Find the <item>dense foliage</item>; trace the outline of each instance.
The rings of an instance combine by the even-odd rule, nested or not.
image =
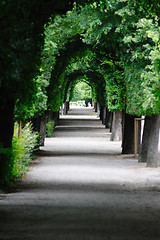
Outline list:
[[[102,4],[91,3],[83,7],[74,8],[63,17],[58,16],[48,27],[46,36],[48,45],[50,44],[54,47],[48,47],[48,56],[54,56],[49,52],[57,47],[53,60],[55,61],[52,67],[55,66],[52,70],[53,78],[50,90],[52,105],[57,106],[56,111],[60,106],[66,93],[65,87],[69,89],[71,95],[77,80],[83,77],[87,79],[92,87],[95,97],[95,101],[99,101],[108,107],[109,111],[121,110],[126,109],[127,113],[131,114],[144,115],[159,114],[160,109],[159,104],[159,51],[159,35],[158,18],[154,15],[149,16],[145,10],[141,11],[141,15],[137,14],[135,5],[129,1],[111,1],[111,4],[100,3]],[[83,44],[81,43],[85,43],[84,49],[85,59],[78,50]],[[100,91],[101,96],[97,96]],[[58,103],[54,102],[59,99]],[[103,100],[101,98],[103,92]]]
[[[160,110],[159,69],[159,19],[155,13],[146,11],[147,4],[143,3],[141,9],[136,1],[123,0],[115,1],[113,0],[109,2],[103,1],[95,2],[91,1],[87,4],[82,6],[75,4],[73,8],[64,15],[58,15],[51,18],[49,24],[45,26],[45,36],[40,69],[40,75],[33,79],[34,85],[34,98],[29,99],[31,104],[25,103],[18,98],[16,102],[15,116],[18,118],[28,118],[42,113],[46,110],[58,111],[63,102],[71,100],[76,83],[84,79],[91,86],[94,100],[99,102],[104,105],[111,111],[117,111],[125,109],[128,114],[145,115],[159,114]]]
[[[111,111],[126,109],[129,114],[147,115],[158,114],[160,110],[159,95],[159,19],[157,10],[158,2],[138,1],[122,0],[106,2],[102,0],[97,2],[91,1],[77,1],[78,5],[74,4],[74,7],[64,15],[58,15],[51,17],[48,24],[44,24],[52,9],[47,8],[42,0],[38,5],[24,1],[7,5],[4,0],[1,10],[3,22],[1,33],[8,31],[8,43],[2,40],[2,58],[5,58],[1,79],[1,89],[5,95],[5,87],[10,93],[10,97],[16,99],[15,118],[20,119],[27,119],[34,116],[42,114],[47,109],[58,111],[60,106],[66,99],[70,99],[76,82],[83,75],[87,80],[92,88],[96,102],[99,98]],[[42,6],[44,11],[43,17],[38,22],[35,13],[40,14],[42,10]],[[75,70],[81,71],[80,76],[76,75],[74,80],[73,77]],[[103,93],[103,99],[98,95],[100,88]],[[10,32],[11,19],[14,24],[14,28]],[[84,60],[84,56],[93,58],[89,60]],[[47,5],[51,7],[51,0]],[[21,15],[20,21],[16,18]],[[45,35],[42,34],[45,27]],[[72,81],[68,78],[72,75]],[[22,7],[24,11],[19,12]],[[34,77],[36,72],[38,77]],[[99,80],[97,84],[97,76]]]
[[[33,1],[19,0],[17,1],[1,1],[0,6],[1,33],[0,44],[1,71],[0,74],[0,111],[4,118],[0,126],[2,131],[4,125],[7,130],[9,129],[8,136],[9,142],[4,134],[0,140],[0,144],[11,147],[11,143],[13,122],[20,119],[27,121],[31,118],[35,118],[49,111],[58,112],[62,103],[72,100],[75,94],[77,83],[83,80],[92,88],[92,98],[110,111],[119,111],[124,110],[127,114],[143,116],[160,115],[160,35],[158,1],[118,0],[107,1],[103,0],[95,1],[91,0],[85,1],[78,1],[66,13],[66,10],[72,1],[51,1]],[[14,145],[23,140],[14,136],[13,145],[14,156],[16,152],[21,154],[28,147],[21,145]],[[6,156],[6,162],[11,158],[13,162],[12,150],[1,148],[1,156]],[[23,171],[23,166],[19,168],[20,176]],[[19,157],[15,157],[21,163],[24,161]],[[55,9],[60,9],[65,11],[55,11]],[[9,119],[11,119],[9,128],[8,125]],[[25,156],[22,157],[26,163]],[[14,114],[11,112],[14,108]]]
[[[51,137],[53,132],[55,128],[55,122],[56,121],[53,120],[49,121],[46,125],[46,137]]]
[[[92,92],[91,92],[92,90],[90,86],[84,82],[80,82],[78,83],[77,83],[74,89],[73,94],[73,98],[70,100],[73,101],[84,100],[91,99],[92,97]]]
[[[12,150],[0,148],[0,157],[6,158],[6,160],[3,167],[3,171],[2,176],[3,182],[0,183],[3,185],[7,185],[22,177],[28,169],[29,164],[33,158],[34,154],[34,152],[38,146],[38,134],[34,132],[33,133],[32,127],[30,123],[28,123],[22,128],[22,132],[21,136],[18,136],[18,130],[19,128],[18,123],[15,123],[14,133],[13,140],[13,145]]]

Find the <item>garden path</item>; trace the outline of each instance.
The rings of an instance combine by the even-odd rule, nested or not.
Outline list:
[[[0,194],[0,240],[6,240],[88,240],[145,240],[160,240],[160,169],[154,169],[146,168],[145,164],[139,163],[131,156],[121,155],[121,143],[109,141],[110,135],[109,131],[105,129],[91,108],[86,108],[76,109],[70,111],[68,115],[61,118],[52,138],[47,138],[45,142],[45,146],[41,147],[40,156],[34,160],[30,170],[26,175],[21,184],[16,187],[15,191],[7,194]]]

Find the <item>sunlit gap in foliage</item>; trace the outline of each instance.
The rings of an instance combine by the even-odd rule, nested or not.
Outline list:
[[[73,96],[70,102],[70,106],[82,106],[86,107],[91,106],[92,100],[92,89],[90,85],[83,80],[79,81],[78,81],[75,86],[73,92]]]

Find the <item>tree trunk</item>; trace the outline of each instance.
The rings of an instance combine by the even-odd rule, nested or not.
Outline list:
[[[106,126],[105,124],[106,128],[111,128],[113,116],[113,113],[107,110],[106,115]]]
[[[63,111],[64,105],[63,107],[63,103],[60,108],[61,115],[62,117],[64,113]]]
[[[104,106],[100,106],[100,119],[102,122],[103,124],[103,112]]]
[[[124,132],[125,118],[125,111],[123,109],[122,114],[122,145],[123,143],[124,136]]]
[[[69,110],[69,102],[65,102],[63,105],[63,115],[67,115],[67,114]]]
[[[121,141],[122,139],[122,113],[121,111],[117,111],[113,113],[113,119],[112,128],[112,132],[110,140],[113,141]]]
[[[48,111],[48,121],[54,120],[55,122],[55,127],[58,123],[59,117],[59,110],[58,112]]]
[[[59,119],[59,111],[53,113],[55,113],[55,119],[54,117],[55,121],[55,126],[57,126]]]
[[[138,139],[137,143],[138,143],[137,149],[137,153],[140,153],[141,141],[141,128],[142,130],[141,120],[139,120],[138,123]]]
[[[67,108],[66,103],[63,103],[63,115],[66,115],[67,113]]]
[[[46,125],[48,121],[48,112],[47,110],[44,114],[35,118],[33,118],[31,119],[33,126],[33,130],[39,132],[40,136],[40,146],[44,146],[44,142],[46,134]]]
[[[10,100],[6,102],[6,104],[1,103],[3,104],[0,107],[0,146],[4,147],[5,148],[12,148],[12,142],[14,127],[14,110],[15,104],[14,100]],[[7,96],[6,97],[7,99]]]
[[[124,129],[123,133],[122,148],[122,154],[133,154],[134,152],[134,118],[136,117],[128,114],[125,114],[124,119]]]
[[[106,107],[103,108],[103,113],[102,124],[105,125],[106,123]]]
[[[150,167],[158,167],[158,150],[159,134],[160,120],[160,116],[153,115],[150,117],[146,116],[145,118],[145,122],[144,126],[142,142],[141,151],[139,157],[139,162],[147,162],[147,166]]]
[[[44,114],[41,116],[40,127],[40,146],[44,146],[45,137],[46,135],[46,125],[48,121],[48,115]]]
[[[94,107],[94,100],[92,99],[91,103],[91,107]]]
[[[4,102],[0,102],[0,148],[5,148],[0,150],[0,185],[1,187],[6,184],[6,179],[7,173],[9,176],[9,173],[7,172],[11,157],[12,157],[12,149],[11,151],[12,146],[12,142],[14,127],[14,112],[15,102],[11,100],[7,100],[4,105]],[[6,167],[7,165],[7,169],[6,171]]]
[[[33,131],[35,131],[39,133],[40,133],[40,125],[41,117],[40,116],[36,116],[38,117],[31,118],[32,125],[33,127]]]
[[[97,112],[97,103],[95,102],[94,104],[95,112]]]
[[[70,108],[69,102],[66,102],[67,110],[67,114]]]
[[[101,107],[99,103],[97,103],[97,117],[100,117],[100,111]]]
[[[113,111],[111,117],[110,132],[112,132],[113,120]]]

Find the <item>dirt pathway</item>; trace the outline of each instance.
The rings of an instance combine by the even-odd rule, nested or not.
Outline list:
[[[36,160],[20,186],[18,187],[16,192],[0,195],[0,240],[8,239],[15,240],[89,240],[143,240],[160,239],[160,169],[154,169],[146,168],[144,164],[139,164],[133,157],[121,155],[121,142],[109,142],[110,132],[105,129],[97,118],[92,109],[87,110],[85,109],[77,110],[75,109],[61,119],[52,138],[46,139],[45,147],[41,147],[40,158]]]

